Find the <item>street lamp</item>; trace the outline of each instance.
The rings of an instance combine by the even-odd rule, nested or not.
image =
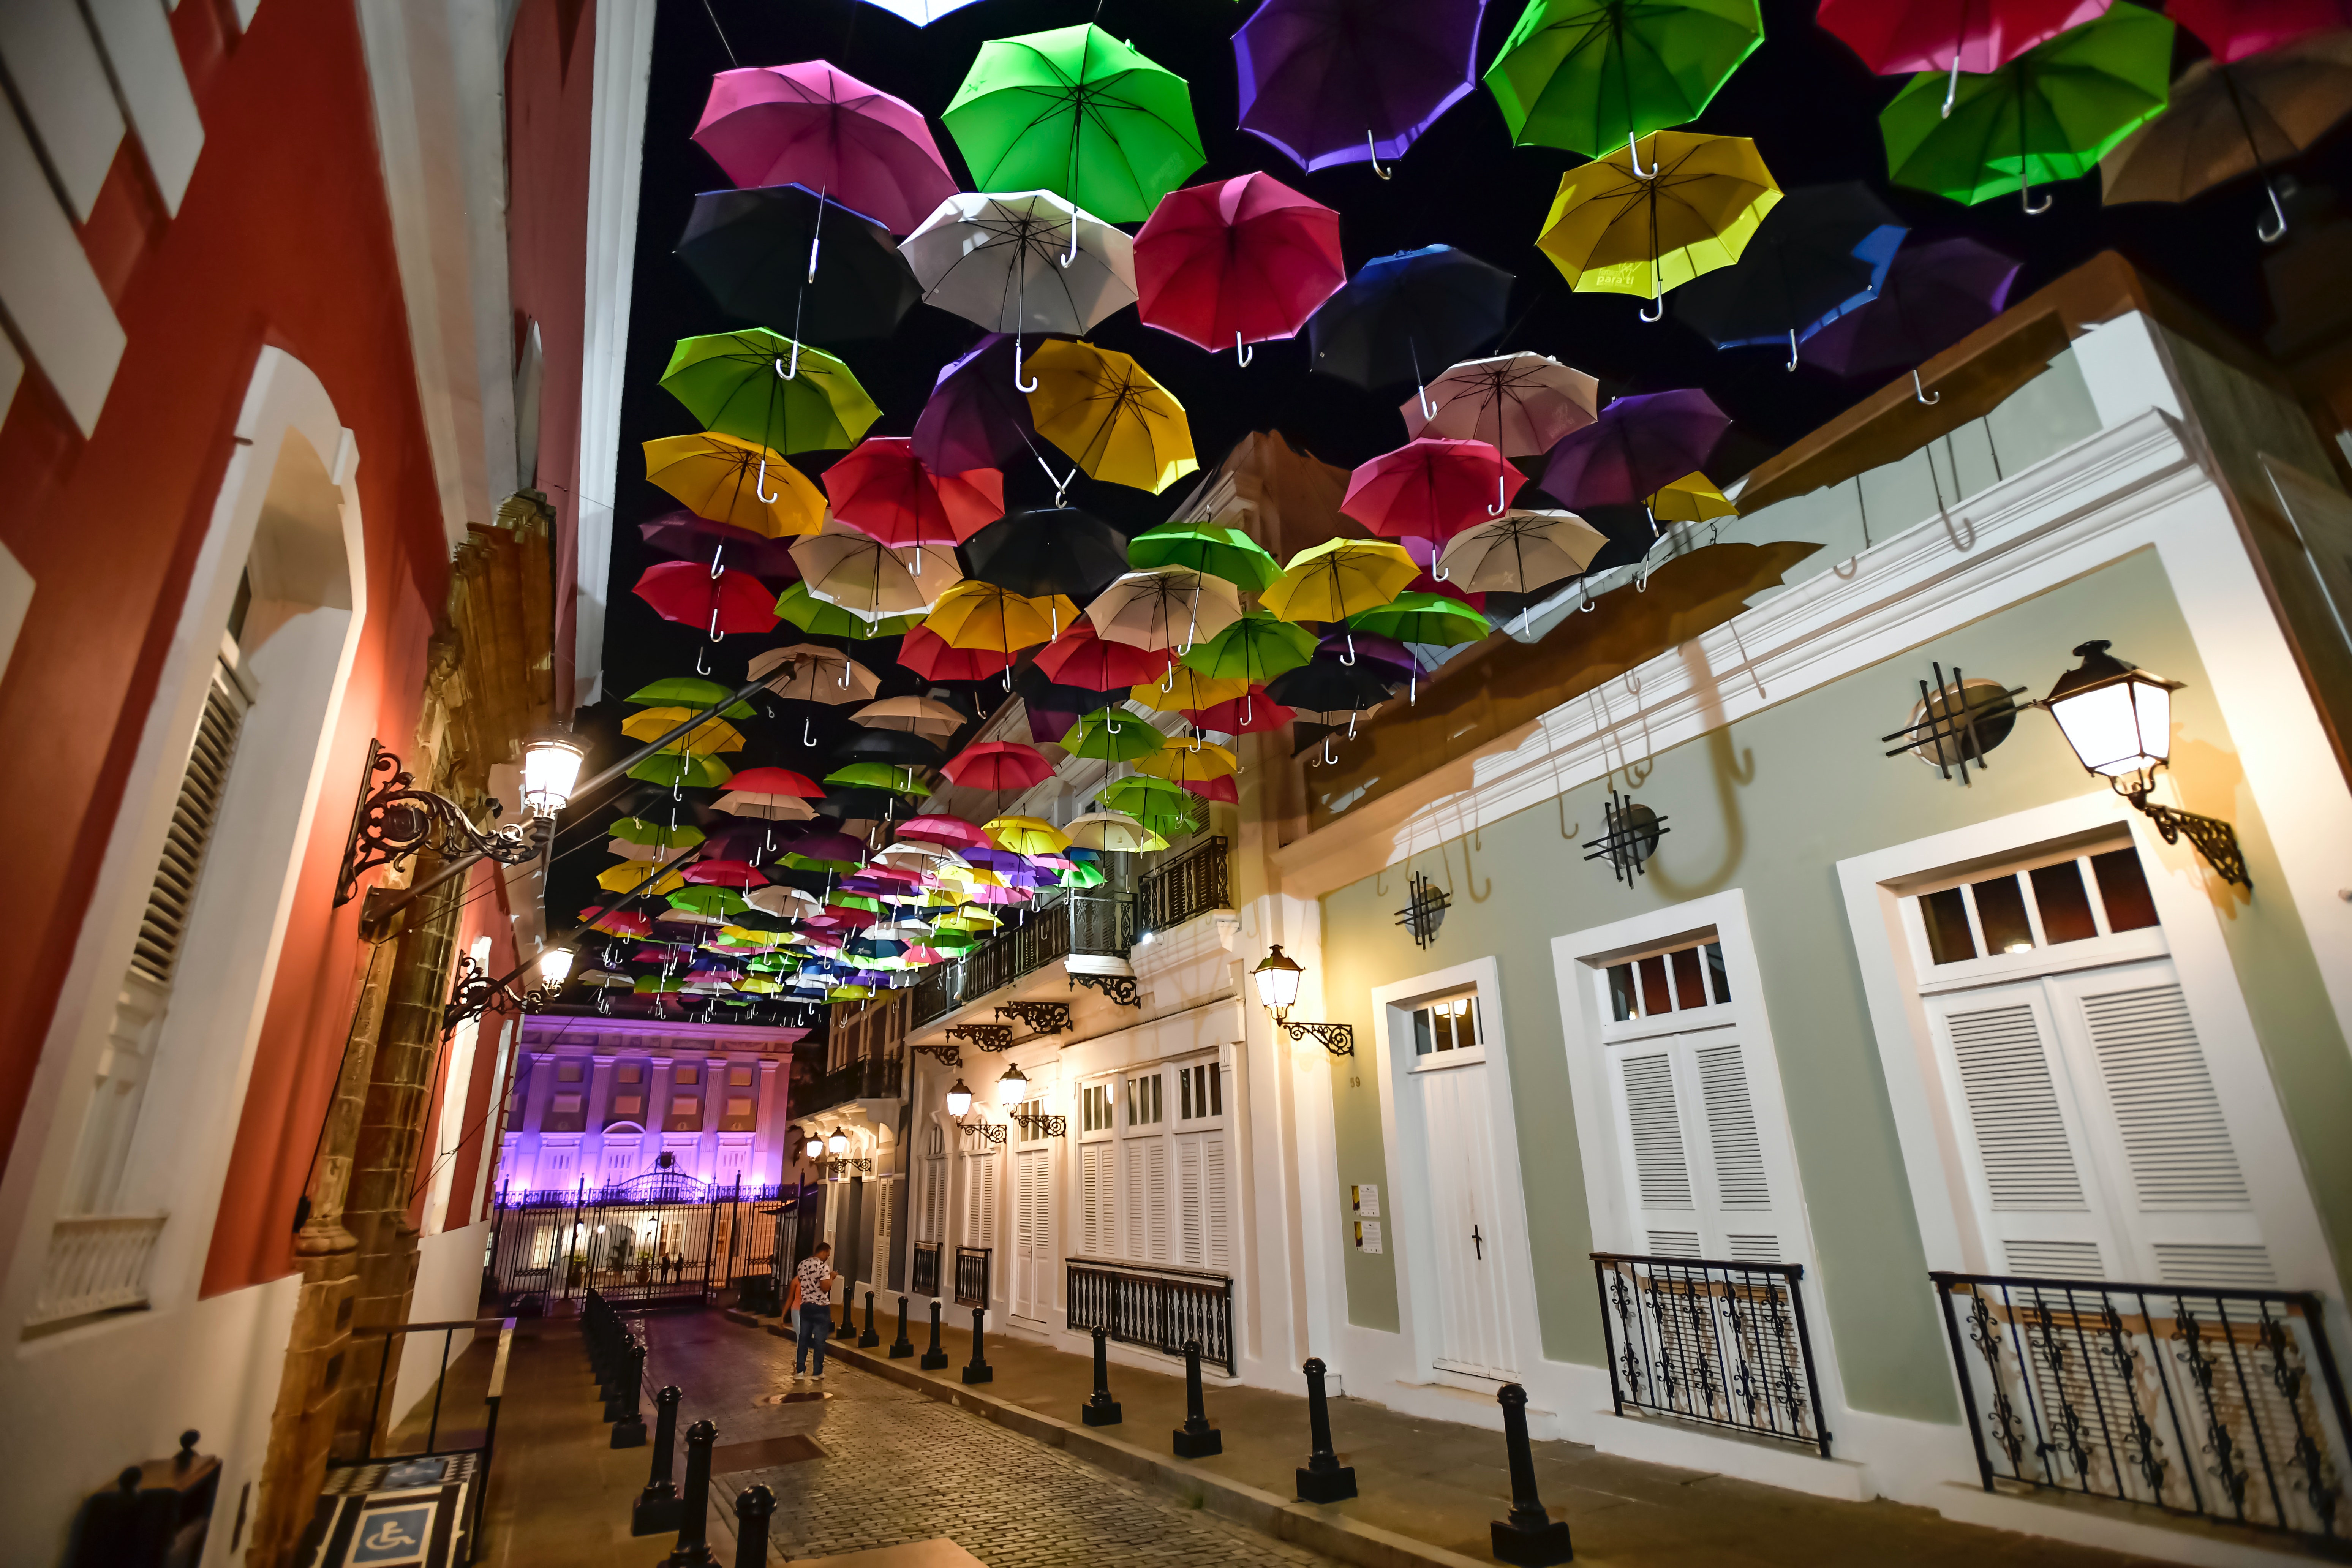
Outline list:
[[[825,1151],[825,1142],[823,1137],[812,1131],[805,1143],[805,1154],[812,1163],[822,1159]]]
[[[947,1107],[951,1119],[961,1121],[970,1110],[973,1096],[967,1085],[960,1077],[946,1095]]]
[[[836,1130],[826,1138],[825,1144],[828,1152],[837,1158],[845,1153],[848,1144],[848,1140],[843,1131]]]
[[[1351,1024],[1292,1021],[1287,1015],[1295,1005],[1304,967],[1284,953],[1279,944],[1271,944],[1266,956],[1251,971],[1262,1000],[1276,1024],[1294,1043],[1312,1037],[1332,1056],[1353,1056],[1355,1047]]]
[[[2050,711],[2079,762],[2147,816],[2168,845],[2184,836],[2223,879],[2251,889],[2252,884],[2233,829],[2228,822],[2185,812],[2148,800],[2158,771],[2168,765],[2171,694],[2185,684],[2138,668],[2108,654],[2109,642],[2093,639],[2073,649],[2083,664],[2062,676],[2046,697],[2034,704]]]
[[[530,741],[524,748],[522,764],[523,781],[522,793],[525,810],[534,816],[551,817],[562,810],[572,795],[585,757],[584,749],[566,735],[549,733]]]
[[[459,960],[453,993],[444,1009],[444,1036],[451,1036],[459,1026],[489,1011],[535,1012],[557,1001],[573,963],[572,950],[560,946],[550,949],[505,975],[493,980],[469,953]],[[529,991],[517,993],[513,984],[535,963],[541,975],[540,984]]]
[[[1007,1110],[1019,1104],[1027,1098],[1030,1081],[1017,1064],[1012,1064],[996,1084],[996,1099],[999,1109]]]

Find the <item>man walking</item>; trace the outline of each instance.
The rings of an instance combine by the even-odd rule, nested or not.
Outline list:
[[[827,1344],[831,1334],[830,1293],[835,1276],[829,1261],[831,1244],[820,1242],[795,1272],[795,1286],[798,1301],[795,1332],[795,1381],[801,1378],[813,1344],[814,1351],[814,1380],[822,1380]]]

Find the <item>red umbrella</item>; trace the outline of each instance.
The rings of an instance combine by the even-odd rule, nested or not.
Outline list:
[[[1849,46],[1873,71],[1885,76],[1931,71],[1950,72],[1956,88],[1958,71],[1989,74],[2032,47],[2105,13],[2112,0],[1821,0],[1816,15],[1819,24]]]
[[[686,882],[746,889],[768,885],[770,879],[747,862],[729,859],[706,859],[694,861],[679,873]]]
[[[599,909],[592,924],[593,929],[616,935],[640,937],[649,936],[652,931],[652,922],[646,916],[633,910]]]
[[[1466,526],[1501,514],[1526,477],[1494,447],[1486,442],[1422,437],[1355,468],[1341,504],[1342,511],[1381,535],[1395,538],[1412,536],[1442,542]]]
[[[897,835],[899,838],[940,844],[952,848],[993,849],[992,843],[980,827],[957,817],[942,815],[926,815],[908,819],[898,826]]]
[[[1082,619],[1074,622],[1035,655],[1034,666],[1055,683],[1104,692],[1160,680],[1179,656],[1174,648],[1149,650],[1132,645],[1098,637],[1091,622]]]
[[[2228,64],[2326,29],[2352,26],[2352,0],[2170,0],[2166,13],[2204,42],[2218,63]]]
[[[1030,746],[1013,742],[982,742],[968,747],[945,763],[942,771],[955,784],[986,791],[1001,791],[1031,787],[1052,775],[1053,769],[1041,753]]]
[[[739,772],[730,776],[727,786],[730,791],[777,795],[788,795],[809,799],[822,798],[824,793],[823,788],[800,773],[780,767],[765,766]]]
[[[952,647],[927,626],[918,625],[907,632],[899,647],[898,664],[929,679],[942,681],[981,679],[1003,671],[1012,663],[1012,656],[1004,651],[982,648],[962,648]]]
[[[766,634],[780,623],[774,612],[775,592],[747,574],[725,569],[714,579],[707,566],[692,562],[663,562],[646,570],[632,590],[666,619],[699,627],[715,636],[731,633]]]
[[[911,437],[868,437],[824,472],[823,480],[835,519],[890,546],[961,542],[1004,514],[1003,474],[992,467],[943,475],[935,474],[914,454]]]
[[[1135,239],[1134,258],[1139,314],[1144,321],[1209,350],[1234,346],[1244,365],[1249,358],[1242,343],[1294,336],[1316,309],[1346,282],[1338,214],[1259,172],[1172,192],[1162,199]]]
[[[920,111],[820,60],[717,72],[694,140],[723,167],[735,187],[797,184],[826,195],[900,236],[910,233],[957,189]]]
[[[1232,699],[1205,709],[1186,710],[1184,716],[1199,729],[1235,734],[1276,730],[1293,721],[1294,710],[1267,698],[1262,686],[1254,686],[1244,698]]]
[[[1182,781],[1182,788],[1206,800],[1238,805],[1237,784],[1233,776],[1216,778],[1196,781]]]

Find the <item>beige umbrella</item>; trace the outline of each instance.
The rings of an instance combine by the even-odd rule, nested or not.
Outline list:
[[[800,821],[812,819],[816,814],[806,801],[793,795],[746,791],[730,791],[719,796],[712,808],[730,815],[776,821]]]
[[[952,706],[932,699],[910,696],[887,699],[869,704],[851,716],[855,722],[865,726],[929,735],[951,735],[966,722],[966,716]]]
[[[746,902],[751,907],[770,915],[786,917],[816,914],[822,907],[819,900],[805,891],[786,886],[774,885],[750,890],[745,895]]]
[[[667,858],[670,852],[659,846],[651,844],[637,844],[616,837],[611,839],[606,846],[607,852],[629,860],[652,862]]]
[[[1471,592],[1499,591],[1520,593],[1582,573],[1608,542],[1606,536],[1575,514],[1563,510],[1512,510],[1495,520],[1465,530],[1451,540],[1437,559],[1435,576]]]
[[[1459,363],[1446,370],[1400,406],[1410,438],[1425,437],[1482,441],[1497,447],[1508,458],[1547,453],[1559,439],[1596,419],[1597,383],[1593,377],[1545,355],[1523,353]]]
[[[926,613],[941,595],[962,578],[952,545],[934,544],[892,547],[845,525],[829,521],[822,532],[795,541],[790,549],[811,595],[872,621],[887,616]]]
[[[1173,647],[1188,649],[1195,643],[1211,637],[1241,616],[1238,592],[1231,583],[1183,568],[1167,567],[1128,574],[1113,581],[1085,611],[1099,637],[1154,650]]]
[[[1084,815],[1071,820],[1063,830],[1074,846],[1099,852],[1139,852],[1152,835],[1136,818],[1122,813],[1105,811]]]
[[[878,677],[842,651],[819,645],[793,645],[788,647],[768,650],[753,657],[747,667],[751,679],[767,679],[769,689],[784,698],[831,704],[872,700],[878,693]]]

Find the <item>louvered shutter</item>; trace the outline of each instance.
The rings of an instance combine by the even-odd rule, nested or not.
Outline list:
[[[1108,1233],[1111,1226],[1111,1143],[1105,1142],[1081,1145],[1081,1245],[1087,1256],[1097,1258],[1108,1257],[1112,1250]]]
[[[1124,1221],[1120,1240],[1122,1256],[1136,1259],[1146,1256],[1146,1206],[1145,1140],[1137,1139],[1122,1140],[1123,1159],[1122,1204]]]
[[[1202,1266],[1204,1249],[1202,1134],[1184,1134],[1176,1139],[1179,1262],[1195,1268]]]
[[[1145,1166],[1148,1189],[1145,1200],[1148,1225],[1149,1258],[1152,1262],[1164,1263],[1170,1260],[1170,1206],[1167,1139],[1163,1136],[1147,1140]]]
[[[1232,1262],[1230,1240],[1229,1194],[1224,1131],[1217,1130],[1200,1134],[1202,1194],[1202,1205],[1205,1247],[1203,1264],[1213,1270],[1230,1270]]]
[[[1629,1050],[1613,1058],[1624,1124],[1635,1225],[1643,1238],[1637,1245],[1656,1255],[1699,1257],[1700,1238],[1671,1055],[1663,1049]]]
[[[167,984],[173,975],[210,839],[218,819],[241,727],[250,703],[235,673],[215,660],[158,866],[136,942],[131,967],[153,981]]]
[[[1003,1161],[998,1155],[992,1153],[982,1158],[981,1204],[982,1209],[977,1245],[992,1248],[998,1245],[996,1222],[1000,1207],[999,1173]]]
[[[1734,1027],[1639,1038],[1612,1048],[1638,1245],[1655,1255],[1748,1262],[1799,1261],[1799,1228],[1794,1212],[1795,1183],[1773,1134],[1761,1119],[1756,1084],[1771,1068]]]

